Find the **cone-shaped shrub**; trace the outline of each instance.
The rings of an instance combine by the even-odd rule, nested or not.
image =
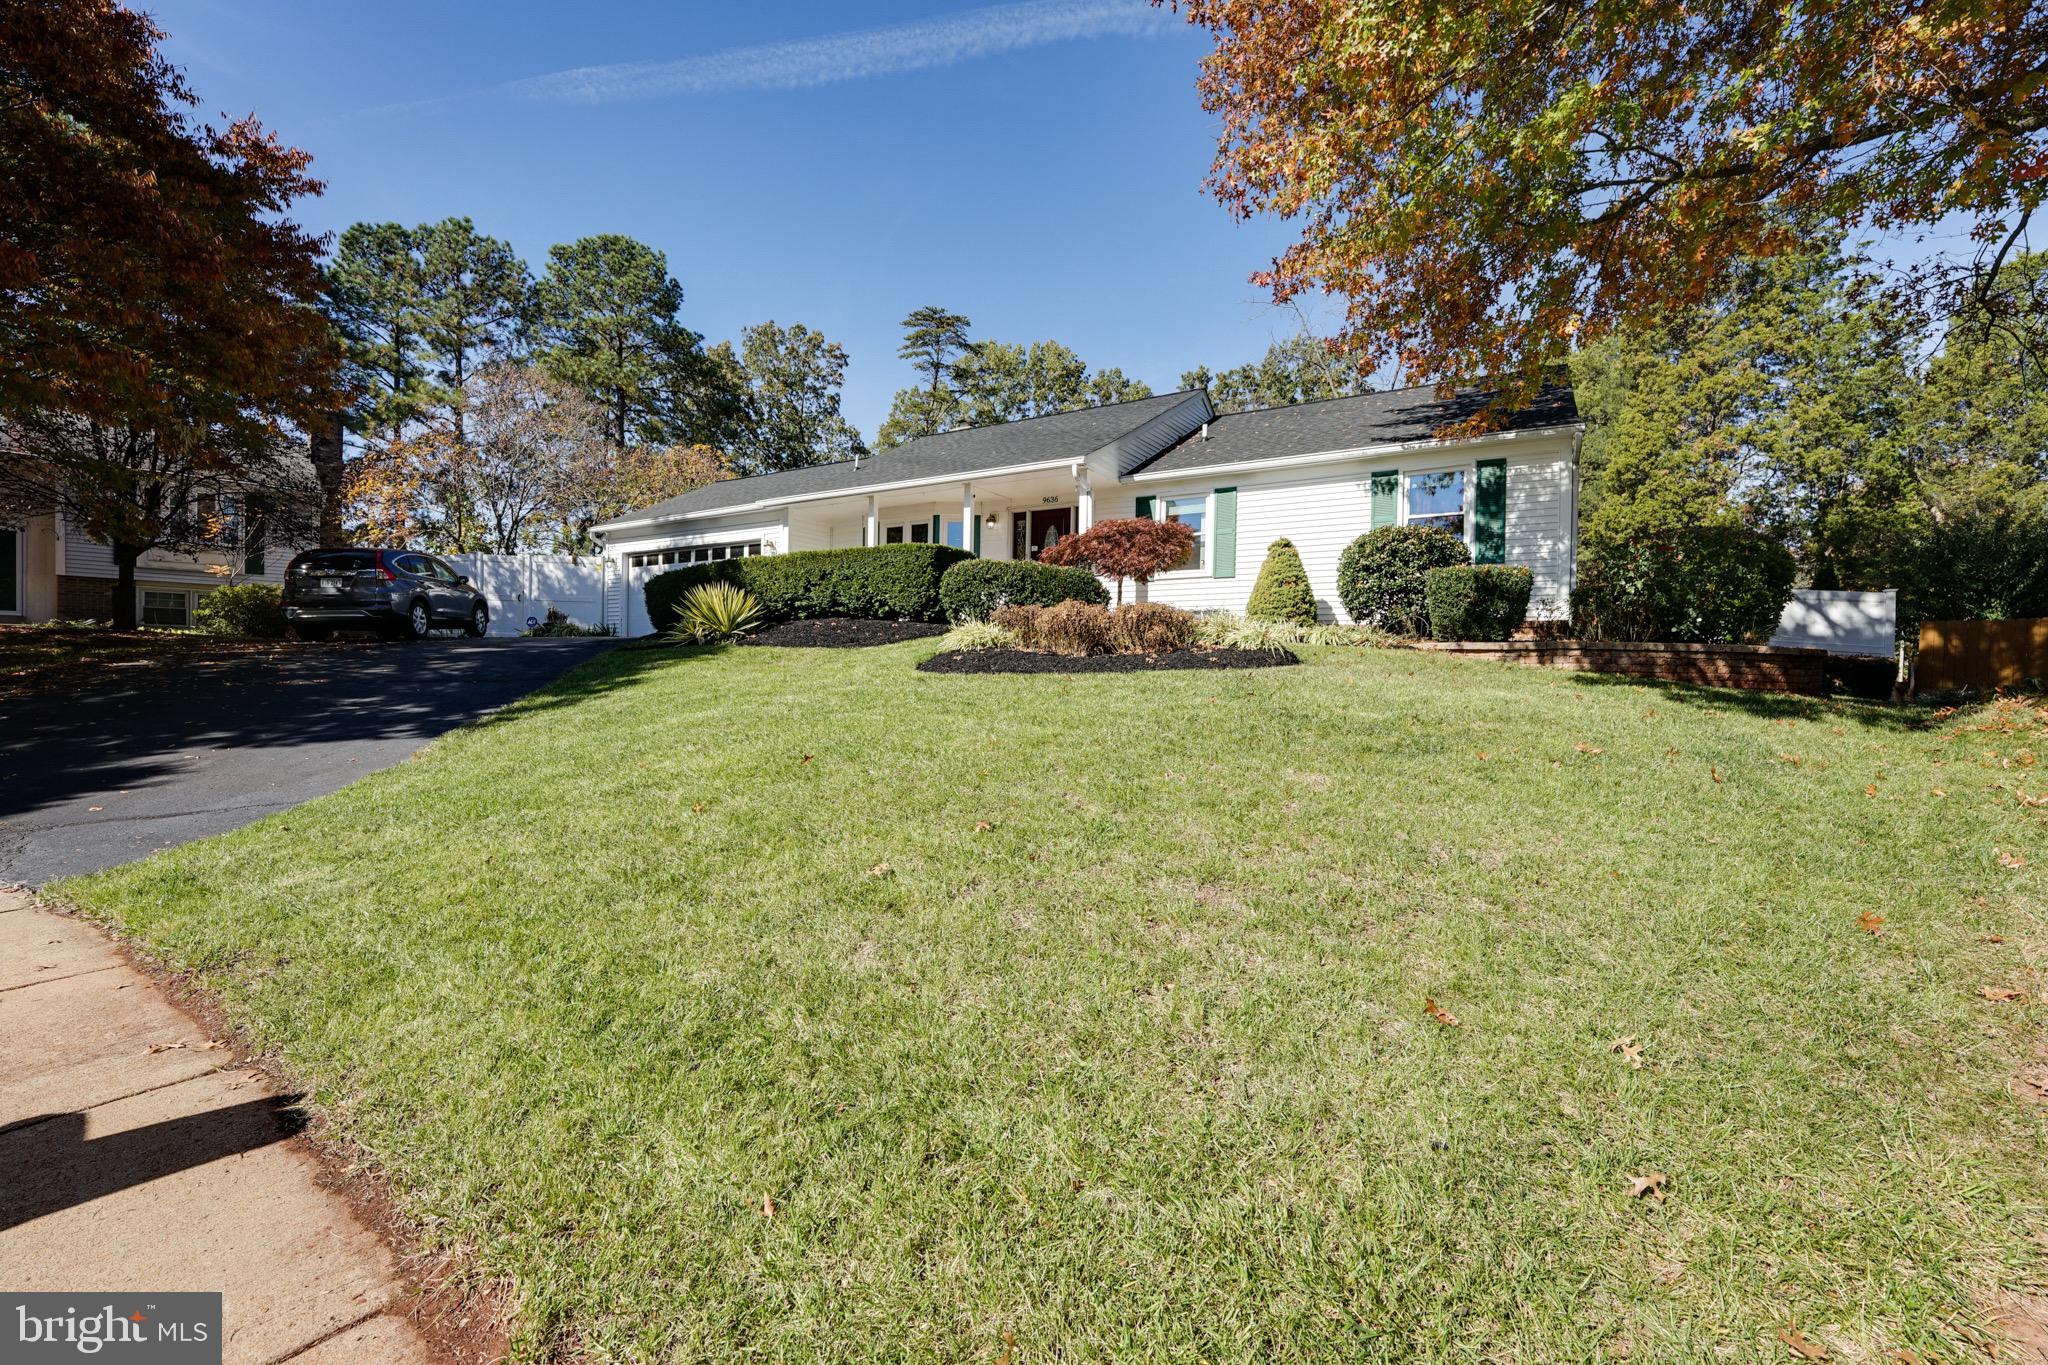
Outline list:
[[[1246,615],[1251,620],[1295,623],[1312,626],[1317,620],[1316,602],[1300,554],[1288,539],[1280,538],[1270,545],[1246,609]]]

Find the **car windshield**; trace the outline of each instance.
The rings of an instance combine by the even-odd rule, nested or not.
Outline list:
[[[359,550],[347,550],[310,554],[301,559],[296,567],[296,572],[303,574],[317,573],[356,572],[376,568],[375,551]]]

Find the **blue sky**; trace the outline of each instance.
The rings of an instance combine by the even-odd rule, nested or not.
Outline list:
[[[910,370],[894,356],[905,312],[935,302],[969,315],[978,337],[1014,341],[1056,338],[1163,391],[1198,362],[1221,368],[1253,358],[1297,325],[1245,279],[1287,243],[1285,223],[1236,223],[1202,188],[1216,133],[1193,88],[1206,36],[1136,0],[1039,0],[985,8],[939,0],[866,4],[588,3],[512,0],[493,6],[366,0],[320,7],[263,0],[159,0],[150,7],[208,114],[250,112],[312,155],[327,194],[300,207],[308,226],[333,233],[357,220],[433,221],[457,213],[513,243],[538,270],[549,244],[603,231],[628,233],[664,250],[686,294],[684,321],[716,340],[764,318],[814,325],[848,349],[847,415],[870,437]]]

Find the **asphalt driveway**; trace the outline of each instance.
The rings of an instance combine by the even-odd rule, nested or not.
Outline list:
[[[537,689],[615,642],[603,639],[438,639],[417,643],[318,646],[222,660],[169,661],[142,668],[112,668],[0,704],[0,882],[39,886],[54,879],[130,861],[162,847],[218,833],[339,788],[365,773],[395,763],[438,735]]]

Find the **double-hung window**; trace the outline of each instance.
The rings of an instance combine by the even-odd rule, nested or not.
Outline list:
[[[163,591],[151,589],[142,592],[142,623],[146,625],[176,627],[190,626],[190,594],[184,591]]]
[[[1407,474],[1406,507],[1406,523],[1412,526],[1438,526],[1462,540],[1467,539],[1466,492],[1467,477],[1465,470],[1449,470]]]
[[[1205,563],[1206,544],[1207,496],[1188,497],[1169,497],[1164,501],[1163,520],[1184,524],[1193,532],[1194,540],[1188,557],[1174,567],[1175,571],[1200,569]]]

